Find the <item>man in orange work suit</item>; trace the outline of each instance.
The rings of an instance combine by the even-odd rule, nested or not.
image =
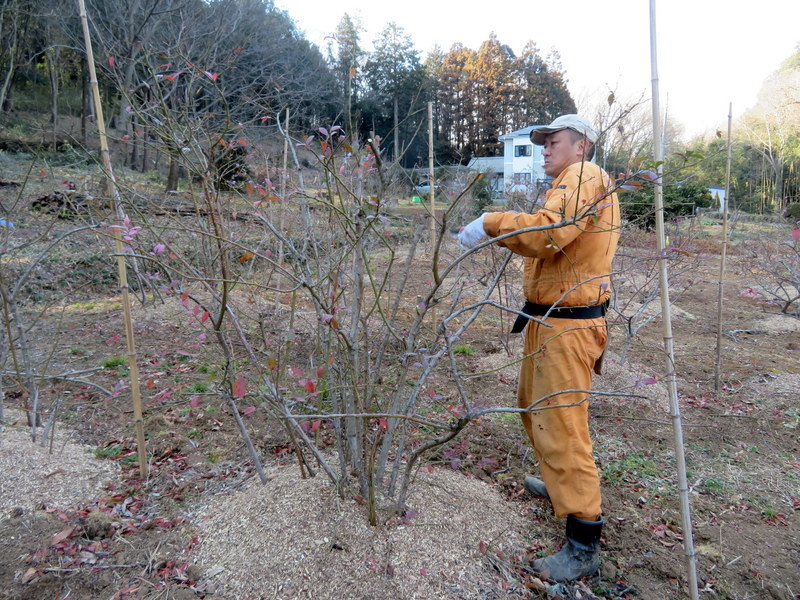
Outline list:
[[[600,538],[603,525],[599,476],[593,456],[589,431],[587,391],[591,389],[593,371],[597,370],[608,339],[604,311],[610,294],[609,279],[619,236],[620,211],[612,180],[600,167],[591,162],[598,133],[579,115],[558,116],[550,125],[532,129],[531,141],[543,147],[545,173],[553,179],[543,207],[534,214],[507,212],[486,213],[466,226],[459,235],[459,242],[469,249],[488,239],[532,227],[540,227],[496,242],[525,257],[523,283],[526,302],[523,312],[537,320],[520,315],[512,331],[525,329],[524,352],[518,387],[518,406],[532,410],[522,414],[522,421],[540,464],[542,479],[527,476],[523,485],[528,492],[550,498],[557,518],[566,518],[566,542],[558,553],[532,562],[532,569],[538,576],[557,581],[569,581],[596,573],[600,564]]]

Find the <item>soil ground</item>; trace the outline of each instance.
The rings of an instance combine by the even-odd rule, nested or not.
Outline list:
[[[687,597],[672,422],[664,380],[663,335],[659,310],[648,308],[652,320],[628,339],[622,318],[635,312],[638,284],[619,291],[619,308],[608,316],[612,331],[604,375],[596,378],[597,391],[627,389],[632,395],[595,396],[591,405],[591,424],[606,510],[601,574],[571,585],[554,585],[532,578],[524,567],[530,559],[559,547],[563,527],[544,500],[526,496],[520,481],[537,469],[515,415],[480,419],[422,470],[403,522],[369,528],[364,508],[353,494],[340,499],[323,476],[302,479],[291,446],[259,412],[246,417],[270,481],[261,486],[224,400],[215,388],[213,347],[203,344],[175,305],[150,302],[135,308],[134,323],[143,388],[151,472],[147,481],[138,480],[125,367],[111,359],[125,355],[123,325],[113,281],[98,275],[103,251],[77,247],[42,265],[23,313],[43,316],[29,332],[35,363],[71,377],[42,382],[43,404],[64,401],[50,452],[31,442],[21,393],[12,376],[5,377],[5,428],[0,446],[0,600],[148,598],[301,599],[641,598],[651,600]],[[715,392],[719,258],[712,234],[719,228],[711,223],[695,239],[691,261],[675,283],[672,321],[699,581],[705,598],[736,599],[800,599],[800,321],[745,292],[754,286],[748,243],[762,234],[741,224],[726,272],[720,392]],[[40,177],[18,203],[18,188],[0,187],[3,205],[17,207],[9,217],[16,225],[4,242],[56,235],[68,225],[27,209],[31,201],[81,175],[56,168]],[[491,314],[471,329],[463,341],[477,352],[462,357],[465,373],[477,373],[508,364],[519,351],[519,340],[503,336]],[[471,381],[471,392],[501,406],[513,406],[517,367],[509,366]],[[624,238],[619,260],[652,255],[653,237],[637,233]],[[87,279],[86,289],[54,304],[55,291],[64,277]],[[4,157],[8,181],[21,176]]]

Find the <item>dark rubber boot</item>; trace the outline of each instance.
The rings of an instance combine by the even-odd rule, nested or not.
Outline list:
[[[538,577],[559,582],[566,582],[575,580],[582,577],[594,575],[600,567],[600,539],[603,521],[583,521],[569,514],[566,525],[566,543],[558,553],[537,560],[532,563],[532,570]]]
[[[524,479],[523,485],[526,491],[530,494],[536,496],[540,496],[549,499],[549,494],[543,481],[533,476],[529,476]]]

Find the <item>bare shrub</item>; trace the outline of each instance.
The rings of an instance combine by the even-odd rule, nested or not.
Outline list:
[[[761,236],[754,240],[749,247],[749,271],[755,281],[753,286],[746,293],[763,301],[768,305],[775,306],[782,313],[800,317],[800,265],[800,229],[792,229],[790,239]]]
[[[701,264],[700,255],[696,252],[697,232],[693,229],[676,227],[670,237],[670,244],[661,255],[657,252],[655,234],[637,229],[624,229],[614,264],[614,293],[612,297],[612,312],[616,315],[609,319],[611,324],[621,325],[625,335],[625,341],[620,352],[620,361],[624,362],[640,330],[661,316],[660,297],[659,260],[669,260],[670,290],[674,300],[693,283],[693,274]]]

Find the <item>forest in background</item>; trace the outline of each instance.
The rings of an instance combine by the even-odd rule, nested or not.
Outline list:
[[[597,159],[611,173],[632,173],[646,165],[652,146],[648,99],[616,99],[612,89],[602,106],[576,106],[556,50],[544,56],[532,40],[519,56],[493,34],[476,50],[457,44],[446,51],[436,47],[423,58],[410,33],[389,22],[367,52],[360,27],[345,13],[325,49],[307,41],[291,18],[268,0],[90,0],[86,4],[107,120],[122,148],[125,166],[144,172],[157,167],[165,172],[168,189],[175,189],[183,155],[197,133],[202,131],[204,154],[239,137],[239,132],[277,134],[284,114],[291,113],[293,132],[315,133],[320,127],[340,126],[357,146],[373,139],[383,158],[407,168],[428,166],[427,103],[433,106],[434,153],[437,165],[466,164],[474,156],[500,156],[502,134],[579,109],[602,129]],[[63,0],[1,0],[0,15],[0,135],[3,149],[14,151],[35,114],[43,137],[53,146],[91,146],[85,132],[94,115],[79,16],[74,4]],[[734,124],[730,195],[733,208],[756,213],[783,213],[800,198],[800,46],[765,83],[758,103]],[[681,125],[667,121],[665,184],[669,186],[725,187],[726,132],[687,141],[681,138]],[[78,139],[64,139],[60,120],[81,117],[83,135]],[[651,191],[645,188],[627,198],[633,204],[648,203]],[[686,206],[704,204],[697,195]],[[159,166],[158,157],[170,157]]]

